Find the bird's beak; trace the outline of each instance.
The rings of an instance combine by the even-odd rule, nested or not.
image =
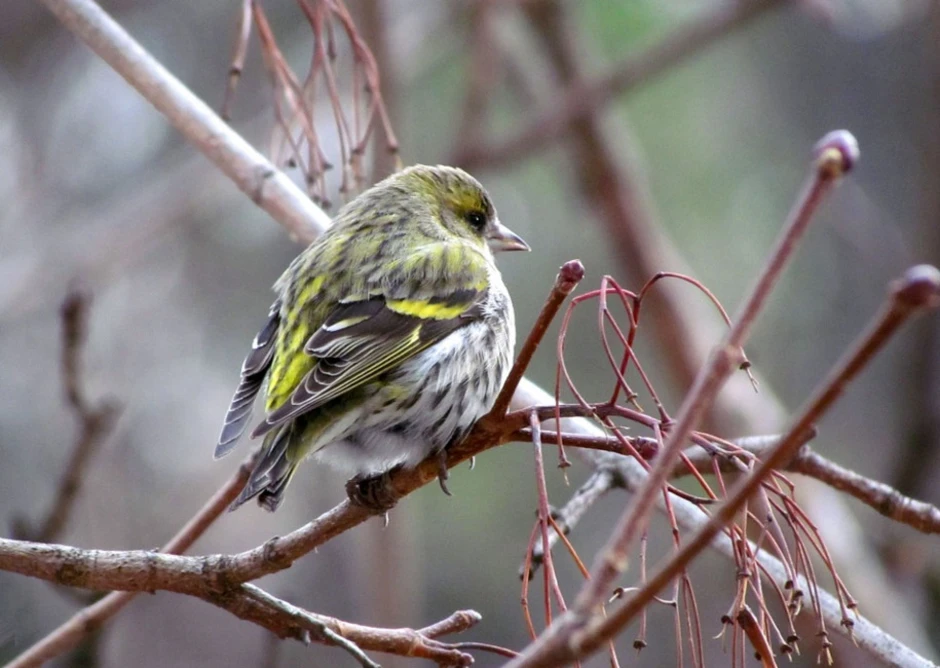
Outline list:
[[[523,239],[496,220],[486,238],[490,249],[495,252],[506,251],[531,251],[530,247]]]

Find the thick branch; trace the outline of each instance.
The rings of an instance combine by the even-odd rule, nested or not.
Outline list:
[[[6,667],[9,668],[25,668],[39,665],[75,647],[88,634],[100,628],[103,624],[127,605],[135,596],[137,592],[113,592],[92,605],[81,610],[51,633],[29,648]],[[164,553],[175,554],[186,551],[229,506],[244,486],[254,465],[254,457],[249,457],[233,475],[162,549]]]
[[[194,145],[258,205],[288,230],[295,239],[310,242],[329,225],[329,217],[306,196],[290,179],[267,160],[157,61],[117,23],[92,0],[41,0],[69,30],[73,32],[150,102]]]

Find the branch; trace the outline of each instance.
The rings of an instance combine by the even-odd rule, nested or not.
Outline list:
[[[887,484],[870,479],[830,461],[807,446],[805,446],[796,454],[787,469],[817,479],[834,488],[850,495],[892,520],[906,524],[924,533],[940,534],[940,508],[907,496]]]
[[[334,634],[363,648],[428,658],[444,665],[467,665],[468,656],[457,647],[432,641],[442,634],[463,631],[479,621],[480,615],[472,611],[459,612],[429,628],[427,633],[405,629],[385,630],[362,626],[307,612],[273,597],[250,585],[231,586],[222,573],[207,573],[207,586],[201,586],[198,578],[184,577],[170,587],[161,587],[158,583],[172,581],[179,568],[196,567],[204,558],[174,557],[172,553],[186,550],[231,503],[245,484],[254,464],[253,457],[245,461],[233,477],[164,549],[166,554],[148,551],[110,552],[0,539],[0,570],[9,570],[63,584],[94,589],[120,589],[81,612],[9,664],[9,668],[22,668],[39,665],[73,647],[88,633],[98,628],[127,604],[137,592],[165,589],[198,597],[225,609],[237,616],[265,627],[281,637],[304,638],[302,631],[315,632],[327,628],[331,633],[316,635],[317,639],[328,644],[344,645]],[[122,563],[134,574],[125,579],[111,577],[123,568]],[[146,568],[152,568],[155,576],[152,580],[140,577]]]
[[[312,639],[325,644],[338,646],[352,655],[363,667],[378,668],[376,664],[366,657],[363,650],[376,651],[403,656],[423,658],[436,662],[441,666],[470,666],[474,659],[454,645],[437,641],[437,637],[445,634],[462,632],[481,622],[482,616],[474,610],[457,611],[445,619],[427,628],[433,635],[429,635],[426,630],[400,629],[386,629],[350,623],[331,617],[309,612],[278,598],[251,584],[243,584],[235,598],[239,604],[222,606],[242,618],[258,623],[281,637],[295,637],[305,643]],[[251,602],[259,603],[262,609],[251,612],[251,616],[240,614],[251,607]]]
[[[940,271],[933,267],[922,265],[910,269],[893,285],[888,301],[873,323],[813,396],[787,433],[750,475],[742,479],[729,493],[726,500],[689,540],[622,606],[605,617],[589,616],[593,609],[584,609],[579,605],[555,624],[510,665],[515,668],[555,665],[559,658],[572,661],[593,652],[625,626],[722,531],[773,470],[783,466],[791,459],[815,421],[825,413],[842,393],[847,385],[870,361],[904,322],[917,313],[940,305]],[[839,624],[852,634],[854,622],[840,615]],[[819,163],[821,169],[831,161],[824,160]]]
[[[23,668],[40,665],[77,646],[85,636],[99,629],[133,599],[137,592],[113,592],[90,606],[81,610],[68,620],[28,649],[7,666],[7,668]],[[251,456],[241,464],[234,475],[219,489],[184,527],[162,548],[162,553],[177,554],[186,551],[230,505],[245,485],[254,466],[255,456]]]
[[[525,128],[497,144],[463,144],[452,162],[473,168],[504,166],[523,159],[544,148],[570,130],[572,125],[593,115],[618,96],[628,93],[657,76],[675,67],[708,46],[771,9],[783,4],[783,0],[726,0],[703,16],[693,20],[653,46],[613,67],[611,72],[593,81],[574,83],[553,97]]]
[[[598,555],[591,578],[584,586],[573,609],[575,615],[586,617],[608,597],[614,581],[626,567],[626,555],[632,543],[645,528],[649,513],[679,454],[686,439],[710,406],[717,392],[741,359],[741,348],[757,315],[777,280],[786,261],[792,256],[796,241],[806,229],[813,213],[823,197],[835,184],[839,175],[851,167],[857,157],[852,151],[854,139],[846,133],[847,139],[841,135],[825,138],[802,196],[796,204],[763,272],[749,294],[727,337],[715,350],[682,403],[675,424],[670,427],[662,452],[656,458],[648,479],[624,512],[609,541]],[[537,656],[550,642],[546,640],[541,648],[534,648],[530,656]]]
[[[259,624],[283,636],[302,639],[296,610],[285,608],[279,612],[261,604],[251,595],[257,592],[245,588],[245,582],[289,567],[293,561],[371,516],[371,513],[347,500],[316,520],[284,537],[276,537],[252,550],[231,556],[186,557],[148,551],[83,550],[69,546],[42,544],[0,538],[0,569],[85,589],[121,590],[126,592],[150,592],[163,589],[200,598],[227,610],[239,617]],[[442,665],[467,665],[457,648],[429,642],[417,646],[412,631],[375,630],[346,623],[327,622],[332,630],[363,648],[397,652],[396,647],[408,647],[409,656],[425,656],[442,662]],[[129,601],[131,594],[112,594],[88,610],[101,610],[104,614],[90,619],[79,615],[10,665],[19,668],[36,665],[74,645],[82,636],[90,620],[99,624]],[[468,439],[448,451],[448,466],[451,467],[500,443],[501,434],[485,427],[476,429]],[[224,495],[217,495],[187,536],[200,532],[227,507],[247,480],[251,462],[242,465],[238,476],[227,487]],[[439,463],[429,460],[413,471],[398,471],[391,478],[391,487],[400,497],[437,478]],[[439,634],[453,626],[452,623],[432,626],[432,632]],[[492,646],[473,646],[476,649],[506,652]],[[442,650],[450,653],[434,659]],[[184,549],[189,545],[172,545]],[[305,624],[311,621],[301,615]]]
[[[315,520],[283,537],[274,537],[259,547],[231,556],[186,557],[147,551],[118,551],[86,550],[60,545],[49,545],[0,538],[0,569],[85,589],[136,591],[168,590],[203,597],[228,594],[236,586],[289,567],[294,561],[338,535],[363,522],[377,512],[351,502],[347,499]],[[520,355],[510,372],[496,405],[510,402],[505,398],[520,381],[522,375],[553,315],[583,275],[583,268],[578,261],[570,261],[561,267],[552,290]],[[479,421],[464,440],[446,450],[446,466],[450,468],[508,440],[509,435],[518,430],[529,417],[518,413],[499,416],[492,413]],[[401,498],[439,476],[440,461],[434,457],[413,469],[396,469],[389,475],[389,488],[394,498]],[[243,486],[244,480],[240,472],[238,483]]]
[[[814,478],[837,490],[848,494],[888,518],[927,534],[940,533],[940,508],[929,503],[913,499],[887,484],[871,479],[844,467],[816,452],[808,445],[803,445],[782,469]],[[779,436],[738,438],[733,443],[762,460],[780,440]],[[698,448],[692,448],[686,452],[687,460],[703,473],[713,472],[712,463],[714,455]],[[724,472],[740,471],[740,467],[732,461],[733,457],[722,457],[719,462],[720,469]],[[675,477],[687,475],[688,471],[683,464],[674,469]],[[609,438],[611,447],[620,444]]]
[[[74,443],[50,509],[38,530],[33,530],[24,518],[14,522],[14,536],[41,542],[51,542],[57,540],[67,525],[76,500],[89,462],[94,453],[110,433],[118,413],[118,406],[110,400],[103,401],[97,406],[92,406],[85,395],[81,363],[81,355],[87,336],[87,321],[90,297],[82,291],[72,290],[66,297],[61,307],[62,335],[61,369],[64,392],[68,406],[79,424],[79,433]]]
[[[809,445],[803,445],[782,469],[816,479],[839,491],[845,492],[890,519],[905,524],[927,534],[940,533],[940,508],[904,495],[894,488],[845,468],[813,450]],[[612,489],[626,488],[625,481],[610,468],[598,468],[555,515],[556,523],[566,535],[575,529],[580,520],[593,504]],[[722,473],[742,473],[744,465],[738,454],[729,454],[692,447],[685,450],[683,461],[676,464],[671,475],[672,480],[692,474],[686,463],[691,464],[701,474],[714,474],[714,459]],[[566,446],[591,449],[625,455],[622,443],[616,438],[609,436],[591,436],[562,433],[561,438]],[[733,439],[731,443],[758,459],[763,459],[781,439],[780,434]],[[654,457],[655,439],[645,437],[631,437],[634,449],[650,451]],[[531,441],[531,434],[527,429],[512,434],[512,440],[527,443]],[[534,568],[542,562],[542,546],[537,543],[531,556]],[[554,441],[559,435],[543,429],[542,436],[546,441]],[[550,536],[551,547],[557,542],[558,536],[553,531]]]
[[[157,61],[118,24],[92,0],[40,0],[64,25],[84,42],[150,102],[197,148],[237,185],[254,202],[288,230],[294,239],[310,242],[329,225],[329,217],[318,207],[285,175],[258,152]]]
[[[579,260],[571,260],[561,266],[551,291],[528,335],[505,382],[489,414],[499,419],[504,415],[517,388],[538,346],[562,304],[584,277],[584,268]]]
[[[326,216],[295,187],[226,126],[176,81],[91,2],[80,0],[42,0],[66,23],[85,39],[163,112],[176,117],[172,120],[197,146],[220,164],[221,169],[237,182],[239,186],[297,238],[309,241],[326,223]],[[551,403],[553,398],[523,378],[511,404],[515,409]],[[630,486],[646,478],[645,474],[628,459],[603,453],[597,462],[621,473]],[[703,523],[700,511],[690,504],[675,499],[672,509],[688,527],[694,527]],[[856,628],[856,636],[866,648],[887,637],[876,628],[860,624]],[[600,431],[587,421],[565,421],[565,431],[597,436]],[[428,479],[436,478],[436,469],[413,474]],[[340,522],[342,513],[331,517],[335,524]],[[924,665],[922,661],[906,663],[902,665]]]
[[[657,226],[655,210],[635,156],[629,156],[630,130],[622,125],[616,129],[616,142],[611,141],[603,128],[603,108],[595,108],[595,113],[571,122],[571,146],[575,153],[572,163],[580,166],[574,175],[617,252],[622,271],[638,284],[667,267],[680,270],[686,264],[672,243]],[[653,337],[663,350],[671,350],[663,362],[671,375],[673,387],[684,393],[709,353],[712,343],[721,337],[725,326],[698,300],[687,299],[677,290],[661,290],[649,304]],[[719,395],[709,416],[708,429],[717,433],[756,433],[780,430],[788,413],[765,380],[758,395],[742,377],[732,377]],[[877,592],[890,590],[889,579],[865,542],[857,540],[847,543],[842,529],[832,536],[851,565],[849,575],[874,614],[897,633],[926,640],[919,622],[904,614],[904,602],[897,597],[887,599]],[[585,68],[578,65],[587,45],[574,34],[557,28],[543,40],[568,91],[585,81]],[[853,536],[861,537],[864,531],[848,513],[841,496],[829,494],[820,501],[809,484],[807,500],[815,507],[815,516],[820,519],[834,511],[844,514],[839,527],[854,528]],[[578,454],[592,466],[611,467],[613,457],[581,449]],[[818,529],[824,534],[836,531],[833,523],[821,522]],[[628,146],[620,161],[611,149],[615,143],[622,148]],[[756,509],[757,515],[767,515],[764,510]]]

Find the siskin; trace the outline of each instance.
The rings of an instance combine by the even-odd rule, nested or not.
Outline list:
[[[243,365],[240,380],[224,422],[214,457],[229,454],[248,425],[256,393],[265,386],[265,417],[251,437],[264,436],[260,457],[233,508],[253,498],[268,511],[276,510],[299,463],[310,455],[355,475],[347,487],[354,499],[357,482],[375,480],[396,466],[412,467],[461,439],[491,407],[510,369],[515,339],[514,313],[511,301],[491,251],[529,250],[527,243],[500,223],[488,194],[475,178],[455,167],[417,165],[404,170],[375,185],[342,208],[329,229],[294,260],[274,286],[277,298]],[[369,496],[356,499],[370,506]],[[447,472],[441,467],[442,486]]]

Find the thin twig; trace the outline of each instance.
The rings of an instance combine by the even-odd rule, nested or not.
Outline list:
[[[236,39],[233,49],[233,55],[220,114],[222,119],[228,122],[231,118],[231,107],[236,89],[242,74],[247,55],[252,25],[252,15],[251,10],[252,0],[241,0],[241,11],[239,15]]]
[[[741,359],[740,351],[759,311],[765,303],[785,264],[792,256],[797,241],[806,230],[813,214],[824,196],[858,160],[858,148],[853,137],[843,130],[826,136],[817,144],[811,173],[804,191],[798,199],[762,272],[746,299],[731,330],[709,359],[709,363],[701,370],[681,406],[675,424],[671,426],[662,451],[656,458],[648,478],[621,516],[608,542],[598,554],[591,577],[582,588],[569,615],[561,618],[513,663],[513,668],[540,666],[563,645],[571,658],[583,656],[572,652],[571,635],[574,629],[584,624],[609,594],[615,580],[626,567],[628,550],[645,528],[654,503],[669,475],[686,439],[710,406],[719,389]],[[622,609],[605,620],[608,629],[620,619]],[[671,560],[688,551],[688,544]]]
[[[627,624],[669,582],[691,562],[727,524],[773,470],[784,466],[804,440],[806,432],[829,409],[845,388],[872,359],[904,322],[922,311],[940,305],[940,271],[933,267],[922,265],[912,268],[894,284],[887,304],[876,317],[872,325],[839,363],[814,394],[786,434],[754,471],[731,490],[725,502],[695,535],[686,542],[650,579],[646,585],[632,596],[621,608],[575,632],[564,646],[566,659],[571,660],[595,650]],[[512,665],[544,666],[536,655]],[[818,605],[818,592],[813,598]]]
[[[544,565],[545,591],[545,609],[546,623],[550,625],[552,617],[551,599],[554,598],[560,610],[564,611],[567,607],[557,579],[557,574],[554,567],[549,538],[549,519],[552,512],[549,502],[542,453],[542,444],[540,422],[537,413],[533,412],[530,416],[530,428],[535,461],[537,494],[537,513]]]
[[[492,416],[500,417],[504,415],[523,375],[544,335],[565,299],[584,277],[584,268],[579,260],[571,260],[561,266],[549,295],[529,333],[503,386],[490,412]]]
[[[31,531],[25,518],[14,523],[14,536],[41,542],[52,542],[58,540],[69,521],[89,463],[95,452],[110,434],[119,411],[117,404],[111,400],[104,400],[94,407],[86,397],[82,369],[81,358],[87,336],[87,324],[90,296],[80,290],[71,290],[61,306],[62,336],[61,364],[63,388],[67,404],[79,424],[79,433],[73,445],[52,505],[37,531]]]
[[[940,508],[929,503],[908,497],[892,487],[846,468],[820,454],[807,445],[803,445],[782,469],[811,477],[852,496],[881,514],[897,522],[903,523],[924,533],[940,533]],[[739,439],[733,442],[746,451],[762,459],[780,440],[780,435]],[[689,462],[703,473],[710,473],[715,456],[694,447],[686,452]],[[735,455],[717,457],[719,466],[723,472],[740,472],[739,464],[735,462]],[[674,471],[675,478],[688,474],[688,470],[678,465]],[[612,449],[619,445],[615,440],[607,438]],[[578,441],[568,443],[566,437],[566,444],[578,446]]]
[[[571,498],[555,515],[555,523],[563,532],[567,533],[574,529],[584,515],[595,503],[612,489],[623,486],[623,482],[610,468],[602,468],[594,471],[588,479],[575,493]],[[531,556],[531,568],[535,569],[542,563],[544,547],[540,544],[536,544]],[[553,546],[558,539],[557,532],[551,531],[549,545]],[[522,576],[524,565],[519,568]],[[548,436],[547,431],[544,436]]]

